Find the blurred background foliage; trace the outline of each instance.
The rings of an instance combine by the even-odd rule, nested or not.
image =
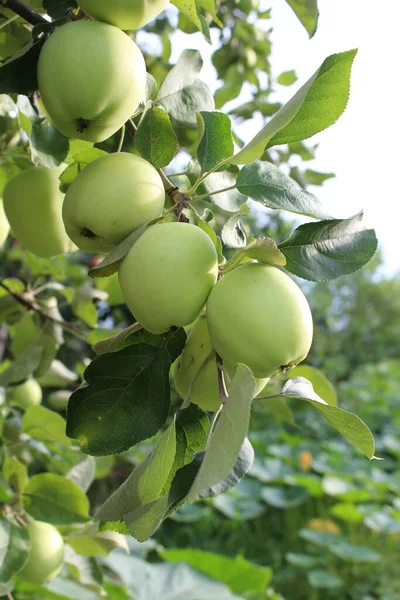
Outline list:
[[[141,595],[139,583],[128,580],[127,572],[145,572],[154,580],[168,575],[159,569],[160,560],[171,570],[164,584],[165,598],[190,599],[174,589],[175,560],[181,560],[199,571],[180,571],[179,578],[193,577],[198,590],[207,587],[199,572],[226,583],[231,592],[249,600],[275,599],[300,600],[400,600],[400,308],[400,276],[384,277],[379,255],[365,268],[356,274],[327,283],[302,285],[312,307],[316,336],[306,364],[322,370],[335,388],[340,406],[359,415],[371,429],[377,442],[376,455],[384,461],[367,461],[309,408],[281,401],[257,401],[252,420],[250,439],[257,453],[252,470],[233,491],[208,501],[186,505],[161,526],[153,541],[140,545],[130,539],[131,556],[115,552],[107,559],[99,559],[107,576],[102,584],[111,598],[151,598],[161,600],[164,596],[154,588],[153,595]],[[275,99],[281,86],[295,85],[295,73],[272,74],[270,32],[273,26],[273,10],[255,0],[228,0],[216,7],[223,29],[207,18],[215,45],[212,61],[221,84],[216,93],[216,107],[229,113],[236,128],[236,140],[240,145],[240,128],[268,119],[281,106]],[[74,320],[87,327],[120,328],[130,325],[132,316],[123,304],[116,277],[88,282],[87,271],[95,259],[82,252],[47,262],[26,253],[10,238],[0,252],[0,278],[17,278],[36,289],[44,285],[41,301],[57,296],[59,313],[67,321]],[[171,67],[170,59],[176,43],[189,49],[195,34],[193,24],[172,8],[138,34],[138,42],[145,53],[148,69],[159,84]],[[65,476],[77,461],[76,453],[65,445],[21,437],[21,413],[15,408],[3,423],[3,437],[32,474],[47,471]],[[81,376],[93,353],[86,343],[66,332],[52,369],[41,377],[45,406],[64,414],[65,400],[59,390],[73,391],[77,385],[74,374]],[[92,459],[95,469],[88,493],[93,511],[122,483],[134,465],[146,455],[154,439],[119,456]],[[307,169],[307,162],[316,156],[317,146],[312,143],[294,143],[266,153],[264,158],[280,166],[304,187],[322,185],[332,174]],[[9,178],[27,165],[29,141],[20,142],[18,122],[7,117],[9,108],[5,99],[0,117],[0,191]],[[295,224],[277,212],[253,207],[252,214],[243,220],[255,236],[267,235],[280,242],[288,237]],[[0,372],[12,357],[11,339],[24,309],[0,290]],[[99,598],[93,582],[74,591],[58,590],[55,583],[46,596],[26,584],[19,584],[15,598]],[[0,41],[2,59],[16,50],[16,38],[26,44],[26,27],[21,20],[4,13]],[[196,130],[174,124],[182,150],[169,168],[170,173],[184,170],[197,141]],[[216,229],[224,224],[228,213],[212,205]],[[260,570],[232,562],[238,555],[265,569]],[[199,550],[229,557],[233,560],[217,568],[217,559]],[[226,579],[229,569],[240,575],[241,582]],[[119,141],[111,139],[101,146],[110,151]],[[82,292],[75,302],[70,301],[76,290]],[[52,280],[65,287],[46,286]],[[124,149],[133,149],[127,136]],[[98,330],[91,341],[102,338]],[[183,33],[176,34],[176,25]]]

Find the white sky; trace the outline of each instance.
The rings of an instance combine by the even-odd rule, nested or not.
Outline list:
[[[319,0],[320,18],[317,32],[311,41],[285,0],[262,0],[262,7],[273,9],[273,34],[272,69],[276,76],[282,71],[295,69],[299,80],[289,88],[280,87],[277,99],[286,101],[310,77],[328,55],[358,47],[359,51],[353,66],[350,100],[346,111],[335,125],[311,139],[312,144],[318,143],[317,160],[305,163],[308,168],[335,173],[336,177],[313,190],[334,217],[342,218],[351,216],[364,209],[364,224],[375,228],[385,261],[385,272],[391,274],[400,269],[400,254],[397,243],[400,193],[395,184],[395,176],[400,170],[399,61],[400,57],[400,3],[396,0]],[[183,47],[199,48],[205,62],[202,77],[212,88],[215,83],[215,71],[207,59],[213,51],[200,34],[187,36],[178,32],[172,62],[176,61]],[[240,130],[241,137],[248,140],[256,133],[247,124],[245,130]],[[243,93],[243,101],[248,98]]]

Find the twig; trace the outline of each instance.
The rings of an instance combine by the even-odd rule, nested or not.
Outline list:
[[[7,600],[14,600],[14,599],[11,593],[9,592],[7,592]]]
[[[218,379],[219,395],[222,405],[226,403],[228,399],[228,393],[226,388],[224,375],[222,362],[221,358],[217,355],[217,371]]]
[[[29,310],[33,310],[44,318],[60,326],[64,329],[69,332],[76,337],[86,342],[86,336],[72,324],[67,322],[63,320],[58,319],[50,315],[43,310],[36,304],[27,300],[24,296],[13,291],[9,289],[7,285],[0,281],[0,286],[4,289],[18,302],[23,306]]]
[[[49,23],[46,19],[19,0],[7,0],[4,6],[11,9],[11,10],[31,24],[35,25],[43,23]]]

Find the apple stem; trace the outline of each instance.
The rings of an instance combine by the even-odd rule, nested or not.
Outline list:
[[[217,355],[217,373],[218,377],[219,395],[222,405],[226,403],[228,399],[229,396],[226,388],[222,362],[221,358]]]
[[[7,0],[4,5],[5,7],[9,8],[18,15],[25,19],[29,23],[33,25],[44,23],[49,23],[46,19],[19,0]]]

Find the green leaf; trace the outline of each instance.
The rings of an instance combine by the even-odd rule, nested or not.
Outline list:
[[[279,249],[274,240],[270,238],[257,238],[249,243],[245,248],[241,249],[241,253],[248,258],[256,260],[260,262],[284,266],[286,265],[286,260],[284,254]]]
[[[305,400],[314,406],[335,429],[359,449],[370,459],[374,458],[375,445],[373,435],[369,429],[360,418],[337,407],[328,404],[314,392],[312,384],[302,377],[297,377],[286,382],[281,392],[282,396],[298,400]]]
[[[244,497],[238,497],[233,494],[224,494],[213,498],[213,506],[226,517],[235,521],[244,521],[257,519],[266,513],[266,506],[258,500]]]
[[[73,161],[62,173],[60,177],[60,190],[64,193],[66,193],[69,187],[81,171],[89,164],[99,158],[106,155],[106,152],[97,148],[90,147],[84,150],[79,149],[79,151],[72,154]],[[74,139],[70,144],[75,141]]]
[[[221,161],[232,156],[234,149],[230,118],[225,114],[217,112],[212,112],[200,111],[197,116],[200,143],[197,149],[197,157],[203,172],[207,172],[214,168]],[[225,169],[226,165],[221,168]]]
[[[310,381],[316,394],[324,400],[328,404],[332,406],[337,406],[338,402],[338,398],[334,386],[328,379],[321,370],[311,366],[301,364],[287,374],[288,378],[292,379],[296,377],[302,377]]]
[[[61,476],[50,473],[43,473],[38,475],[33,476],[24,490],[23,501],[25,509],[34,519],[44,521],[56,525],[66,525],[77,523],[86,522],[89,517],[89,502],[87,497],[75,483]]]
[[[306,30],[311,39],[317,30],[319,13],[317,2],[317,0],[286,0],[286,1],[295,13],[299,20]]]
[[[291,70],[283,72],[278,76],[277,81],[280,85],[286,86],[290,86],[291,85],[297,81],[297,76],[295,71],[294,70]]]
[[[157,102],[162,105],[166,111],[172,118],[188,125],[196,125],[196,113],[205,110],[213,110],[214,104],[212,95],[207,85],[198,79],[203,63],[200,53],[196,50],[184,50],[181,55],[177,63],[169,72],[162,83],[159,92]]]
[[[251,402],[255,392],[255,382],[250,370],[246,365],[239,364],[236,368],[231,384],[229,396],[226,403],[223,407],[215,428],[211,435],[201,466],[188,495],[188,499],[195,499],[202,496],[211,487],[226,479],[234,466],[247,434],[249,423]]]
[[[230,248],[245,248],[247,241],[247,236],[241,222],[242,218],[250,213],[250,208],[247,204],[243,204],[237,213],[227,220],[222,229],[221,234],[221,238],[224,245]]]
[[[157,107],[151,107],[146,110],[143,115],[138,126],[135,136],[135,145],[142,157],[150,162],[156,168],[161,168],[167,166],[173,159],[178,149],[178,142],[169,117],[167,113],[162,109]]]
[[[237,485],[252,466],[254,459],[254,450],[248,438],[245,438],[234,465],[230,472],[225,479],[209,487],[206,491],[202,492],[201,497],[204,498],[214,497],[220,494],[226,493]]]
[[[377,247],[377,240],[374,230],[363,228],[361,222],[363,214],[361,213],[349,219],[320,221],[315,223],[307,223],[299,226],[288,240],[282,243],[278,247],[286,257],[286,268],[295,275],[311,281],[328,281],[343,275],[352,273],[357,271],[367,264],[375,254]]]
[[[157,96],[158,88],[157,83],[153,76],[147,72],[146,77],[146,91],[145,98],[147,103],[150,100],[155,100]]]
[[[236,183],[238,190],[243,194],[269,208],[285,210],[293,213],[300,214],[320,219],[325,219],[330,217],[317,198],[310,193],[302,189],[290,178],[286,175],[277,167],[271,163],[263,161],[255,161],[255,162],[242,168],[238,175]]]
[[[9,486],[18,492],[23,492],[24,489],[28,481],[28,477],[27,470],[26,466],[18,460],[15,456],[11,457],[7,456],[4,460],[3,465],[3,474],[4,478]]]
[[[224,26],[223,25],[219,18],[217,17],[214,0],[198,0],[198,4],[208,12],[209,12],[211,16],[212,16],[214,21],[218,26],[222,28]]]
[[[66,420],[57,413],[42,406],[30,406],[26,411],[22,419],[22,431],[30,436],[34,439],[47,442],[54,442],[62,444],[69,447],[71,443],[67,437],[65,432],[66,428]]]
[[[203,34],[207,42],[211,44],[211,40],[209,28],[207,22],[201,14],[197,12],[196,4],[195,0],[173,0],[172,2],[185,16],[190,22],[194,24],[199,31]]]
[[[75,302],[77,301],[72,302],[71,307],[75,316],[88,326],[92,328],[96,327],[98,319],[97,308],[90,299],[86,301]]]
[[[381,555],[371,548],[363,546],[352,544],[343,540],[339,540],[329,547],[331,552],[343,560],[360,563],[378,563],[381,559]]]
[[[216,108],[220,109],[226,103],[238,97],[241,91],[244,81],[243,73],[240,73],[239,66],[240,65],[234,64],[227,69],[224,79],[223,85],[217,89],[214,96]]]
[[[266,590],[272,579],[272,569],[268,567],[263,567],[248,561],[240,555],[232,558],[214,553],[191,549],[169,549],[161,551],[161,556],[168,561],[173,562],[183,562],[189,565],[213,579],[220,581],[226,584],[234,593],[247,595],[254,594],[264,595]]]
[[[44,353],[44,349],[42,345],[38,343],[36,343],[30,346],[15,359],[4,371],[0,373],[0,386],[7,387],[13,384],[17,384],[22,382],[28,378],[36,372],[41,362]]]
[[[93,457],[87,456],[83,461],[79,462],[70,469],[65,477],[75,483],[82,491],[86,493],[95,479],[96,471],[96,461]]]
[[[337,576],[326,571],[321,569],[313,569],[308,574],[308,580],[310,585],[315,588],[320,589],[335,589],[342,586],[344,583],[342,579]]]
[[[46,38],[44,36],[35,43],[31,42],[0,68],[0,93],[5,94],[22,94],[28,96],[38,89],[37,74],[37,63],[39,55]]]
[[[340,519],[348,523],[361,523],[364,519],[364,513],[360,512],[355,504],[349,503],[335,503],[330,510],[330,514],[335,517]]]
[[[110,552],[119,547],[129,553],[129,549],[125,537],[118,533],[110,531],[101,533],[97,533],[97,526],[91,525],[89,528],[77,531],[64,536],[64,540],[73,548],[75,552],[81,555],[89,557],[96,556],[108,556]]]
[[[231,162],[235,164],[248,164],[260,158],[263,154],[265,149],[277,145],[306,139],[334,124],[346,108],[349,94],[351,65],[358,50],[351,50],[346,52],[332,55],[327,58],[316,72],[298,91],[287,104],[282,107],[259,133],[241,150],[233,157]]]
[[[64,562],[72,578],[86,587],[96,592],[100,597],[104,596],[104,591],[102,587],[103,577],[102,571],[96,559],[94,556],[90,557],[80,555],[73,550],[68,544],[64,550]]]
[[[300,568],[309,569],[317,565],[319,561],[319,558],[308,554],[295,553],[291,552],[287,552],[285,556],[288,563],[295,566]]]
[[[128,478],[108,499],[97,512],[95,517],[99,520],[117,521],[129,512],[160,497],[174,462],[176,451],[176,432],[175,419],[162,435],[152,452],[136,467]]]
[[[37,120],[32,124],[32,130],[29,138],[32,160],[35,165],[51,168],[57,168],[66,158],[69,151],[69,139],[63,135],[45,119]]]
[[[28,557],[30,545],[28,533],[26,529],[5,519],[0,519],[0,586],[7,583],[24,565]]]
[[[104,455],[120,453],[141,441],[155,435],[165,422],[168,415],[170,399],[169,371],[171,364],[171,357],[165,346],[156,347],[145,344],[135,344],[116,352],[103,354],[94,359],[85,372],[84,376],[88,385],[79,389],[72,394],[69,403],[67,417],[67,436],[76,439],[84,452],[93,455]]]
[[[192,569],[184,564],[150,563],[134,556],[126,556],[120,553],[113,553],[103,561],[112,571],[116,572],[129,591],[131,597],[139,600],[241,600],[238,596],[233,594],[224,584],[210,579]]]
[[[262,489],[261,496],[266,503],[276,508],[287,509],[303,504],[308,499],[308,493],[306,489],[300,486],[290,486],[286,487],[265,487]]]

